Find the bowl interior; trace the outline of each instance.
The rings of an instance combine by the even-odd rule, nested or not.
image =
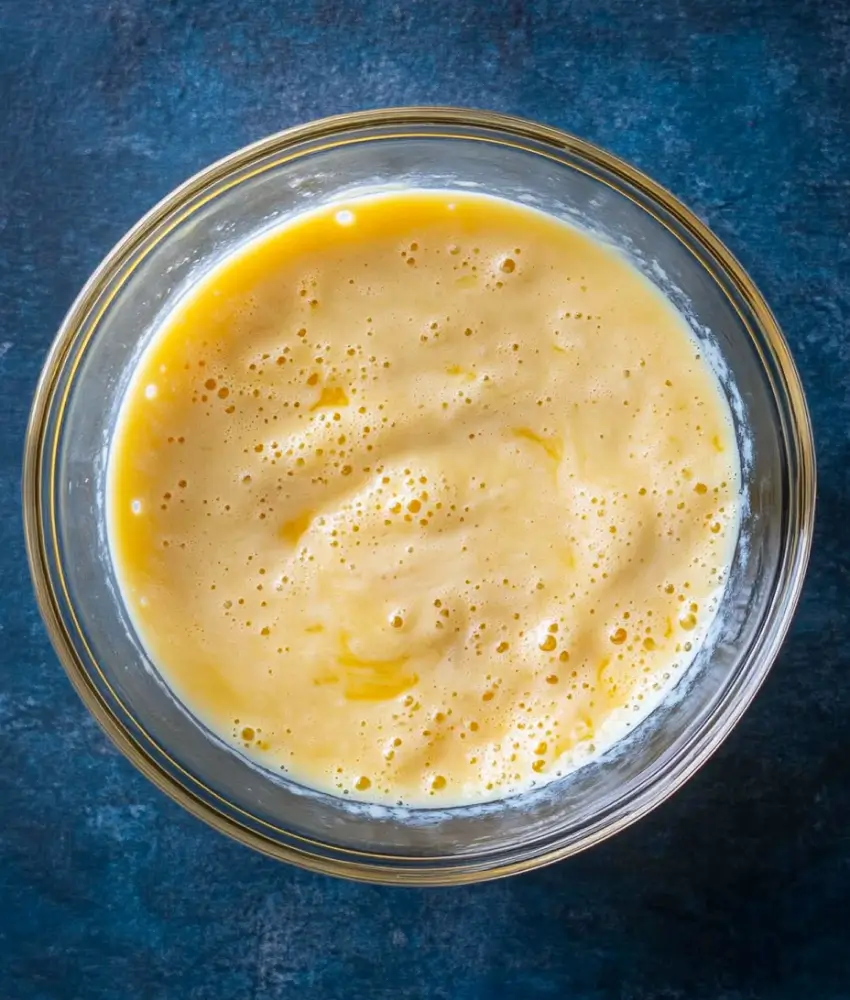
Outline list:
[[[277,855],[332,870],[362,875],[370,866],[399,878],[448,879],[509,870],[578,849],[615,830],[670,793],[720,740],[754,694],[778,646],[794,601],[787,582],[802,573],[796,430],[787,401],[786,372],[763,328],[766,309],[754,291],[729,272],[674,202],[609,157],[581,144],[445,122],[436,124],[352,126],[327,134],[285,136],[233,157],[185,187],[138,226],[89,284],[67,322],[77,333],[52,360],[54,371],[43,415],[38,486],[43,566],[53,601],[54,639],[64,647],[63,660],[89,704],[134,760],[185,804],[219,827]],[[440,810],[416,810],[360,805],[308,790],[257,766],[208,732],[170,693],[141,646],[122,601],[106,539],[105,484],[108,452],[119,406],[136,361],[168,311],[193,282],[233,249],[296,212],[358,193],[400,186],[476,190],[525,203],[585,227],[621,250],[680,308],[719,374],[731,408],[742,461],[743,518],[733,566],[712,636],[669,698],[606,756],[541,789],[490,805]]]

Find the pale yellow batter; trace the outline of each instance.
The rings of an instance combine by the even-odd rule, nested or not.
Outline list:
[[[730,416],[713,375],[679,314],[633,267],[589,236],[527,209],[480,195],[408,191],[352,201],[300,217],[230,258],[192,290],[159,331],[140,363],[125,400],[110,460],[110,536],[119,579],[142,639],[171,688],[210,728],[265,764],[313,787],[354,798],[442,806],[498,798],[546,781],[617,740],[680,675],[711,622],[737,531],[739,472]]]

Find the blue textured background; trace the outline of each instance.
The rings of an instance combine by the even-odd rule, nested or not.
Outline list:
[[[846,1000],[850,995],[850,643],[850,442],[850,4],[845,0],[531,0],[272,3],[246,0],[0,0],[0,590],[0,1000],[353,998],[639,1000]],[[116,238],[171,187],[210,161],[273,130],[332,112],[400,103],[457,103],[519,113],[574,131],[635,162],[690,204],[737,254],[765,293],[787,334],[810,395],[821,466],[819,522],[808,585],[791,636],[756,704],[720,752],[675,798],[615,840],[547,870],[479,887],[424,891],[364,887],[300,872],[256,855],[205,828],[153,789],[113,750],[72,692],[45,637],[27,579],[19,511],[19,463],[28,405],[44,353],[73,295]]]

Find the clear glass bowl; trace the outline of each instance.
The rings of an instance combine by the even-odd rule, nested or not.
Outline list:
[[[763,298],[734,258],[692,213],[645,175],[598,148],[557,130],[514,118],[458,109],[408,108],[343,115],[288,130],[235,153],[200,173],[164,199],[114,248],[87,283],[62,324],[37,388],[26,442],[23,497],[29,559],[40,609],[59,657],[85,703],[122,752],[160,788],[212,826],[265,853],[318,871],[378,882],[445,885],[502,876],[557,860],[611,836],[665,799],[707,759],[738,720],[763,681],[785,635],[802,586],[814,519],[815,465],[811,428],[801,385],[786,344]],[[207,731],[168,691],[136,637],[120,594],[106,539],[104,487],[107,457],[119,405],[134,366],[158,324],[189,285],[234,248],[293,213],[364,190],[402,186],[475,189],[520,201],[588,227],[624,251],[682,310],[722,369],[743,459],[745,512],[732,570],[713,636],[673,693],[615,751],[544,788],[485,807],[409,811],[361,806],[308,790],[256,766]]]

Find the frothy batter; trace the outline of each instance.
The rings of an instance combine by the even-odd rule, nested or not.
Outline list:
[[[408,191],[355,200],[301,216],[233,255],[188,293],[146,350],[126,395],[110,459],[110,536],[117,573],[139,634],[169,686],[211,729],[260,761],[309,786],[354,798],[433,807],[499,798],[550,780],[620,739],[679,677],[710,626],[727,572],[738,523],[739,466],[728,407],[681,315],[625,259],[581,232],[521,206],[469,193]]]

